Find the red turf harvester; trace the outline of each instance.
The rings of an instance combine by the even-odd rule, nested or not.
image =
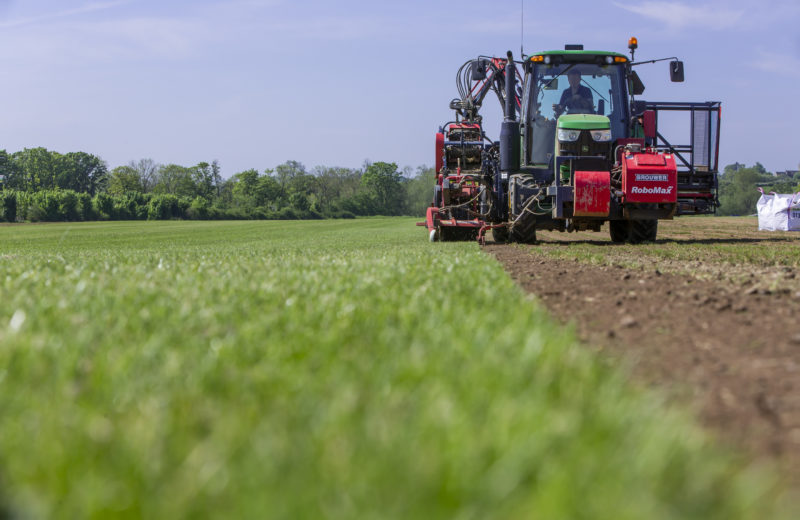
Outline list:
[[[615,52],[583,50],[581,45],[567,45],[564,50],[542,52],[515,62],[510,51],[506,59],[485,57],[468,61],[460,68],[456,79],[460,97],[450,102],[457,119],[445,124],[436,135],[436,182],[433,200],[423,223],[431,240],[483,239],[484,232],[491,228],[495,241],[535,242],[537,229],[568,231],[587,230],[598,231],[608,221],[612,241],[637,243],[656,239],[658,219],[672,219],[675,215],[715,213],[717,205],[717,168],[721,103],[648,102],[635,99],[645,91],[634,66],[669,60],[671,81],[683,81],[683,63],[674,58],[633,62],[637,39],[629,39],[630,58]],[[488,91],[494,91],[505,110],[499,142],[488,141],[479,111]],[[659,115],[669,112],[689,114],[690,124],[689,144],[672,144],[659,132]]]
[[[506,104],[506,88],[505,73],[508,60],[500,58],[480,57],[463,64],[457,74],[457,85],[460,97],[452,100],[449,107],[455,111],[455,120],[445,124],[436,135],[436,152],[435,167],[437,174],[432,207],[427,212],[426,224],[430,240],[465,240],[474,239],[485,225],[487,216],[481,212],[486,209],[485,176],[484,160],[488,150],[486,136],[479,111],[488,93],[493,90],[502,106]],[[520,106],[520,93],[513,91],[511,102],[517,110]],[[519,73],[515,71],[515,79],[521,83]],[[498,159],[496,152],[494,159]]]

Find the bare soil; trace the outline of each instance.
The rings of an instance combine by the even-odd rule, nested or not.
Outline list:
[[[605,226],[602,233],[539,233],[539,242],[532,246],[487,244],[484,251],[495,256],[522,288],[536,295],[559,321],[573,324],[584,342],[631,366],[636,380],[665,389],[675,399],[692,404],[702,422],[722,440],[740,446],[756,458],[775,462],[794,488],[800,484],[800,277],[795,254],[800,250],[800,236],[756,232],[754,220],[694,218],[660,224],[659,242],[637,246],[611,244]],[[776,259],[775,248],[787,251]]]

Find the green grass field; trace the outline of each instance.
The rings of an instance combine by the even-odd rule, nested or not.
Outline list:
[[[556,327],[544,311],[511,282],[500,266],[474,244],[430,244],[411,219],[371,219],[352,221],[296,222],[147,222],[0,226],[0,506],[10,516],[41,518],[493,518],[733,519],[774,517],[772,478],[743,470],[743,464],[716,447],[680,411],[668,410],[658,396],[630,386],[623,374],[577,343],[571,331]]]

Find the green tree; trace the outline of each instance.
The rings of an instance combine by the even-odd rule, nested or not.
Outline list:
[[[202,162],[192,168],[192,179],[194,183],[196,191],[196,195],[204,198],[208,200],[212,199],[216,194],[216,189],[214,183],[214,173],[211,165],[206,162]]]
[[[256,183],[255,187],[256,205],[262,207],[275,211],[284,205],[285,193],[276,179],[269,175],[270,169],[267,174],[259,177]]]
[[[405,209],[406,213],[417,216],[424,216],[427,209],[431,204],[435,179],[435,172],[433,167],[419,166],[416,170],[416,174],[406,182],[406,205]]]
[[[162,167],[151,159],[147,158],[136,161],[131,161],[128,166],[132,168],[138,172],[140,181],[144,191],[146,193],[153,191],[158,181],[158,173]]]
[[[301,163],[293,160],[289,160],[275,168],[274,173],[281,187],[286,190],[292,180],[296,177],[305,175],[307,172],[304,165]]]
[[[57,187],[56,180],[59,170],[63,165],[58,152],[52,152],[43,147],[25,149],[11,155],[11,159],[18,177],[14,181],[13,187],[27,191],[36,191],[44,189],[51,189]]]
[[[343,199],[350,198],[356,195],[359,191],[361,187],[361,171],[349,168],[318,166],[312,170],[315,180],[313,187],[314,194],[319,208],[323,211],[330,211]]]
[[[256,187],[259,180],[259,172],[253,168],[245,171],[235,174],[231,180],[233,184],[232,189],[232,203],[235,207],[246,208],[254,208],[258,206],[258,200],[256,192]]]
[[[737,163],[725,167],[719,181],[719,196],[721,205],[718,212],[721,215],[746,215],[755,213],[756,209],[755,205],[760,195],[758,189],[759,185],[771,185],[775,183],[775,178],[767,172],[765,168],[759,163],[751,167],[746,167]],[[767,191],[772,191],[772,187],[768,187]]]
[[[144,187],[139,172],[135,168],[129,166],[120,166],[112,170],[109,176],[108,186],[107,190],[109,194],[120,196],[128,192],[144,192]]]
[[[108,171],[106,163],[98,157],[84,152],[71,152],[60,157],[56,183],[59,188],[73,190],[80,193],[88,193],[92,195],[106,188],[108,180]]]
[[[399,214],[402,208],[404,199],[404,191],[400,181],[401,175],[395,163],[376,162],[369,165],[361,178],[362,185],[367,191],[376,200],[378,212],[382,214],[391,215]]]
[[[311,205],[308,199],[305,194],[297,192],[291,194],[289,198],[289,202],[291,207],[302,212],[309,210]]]
[[[215,195],[218,199],[221,193],[221,188],[223,181],[221,174],[221,169],[219,164],[216,158],[211,164],[211,172],[213,184],[215,191]]]
[[[6,168],[8,176],[8,186],[27,191],[37,191],[56,188],[77,191],[75,192],[94,194],[105,189],[108,175],[107,166],[103,160],[96,156],[85,152],[71,152],[65,155],[40,147],[28,149],[12,154]]]
[[[198,188],[195,182],[196,176],[196,172],[194,168],[188,168],[178,165],[171,164],[160,167],[156,175],[157,181],[152,191],[157,194],[166,194],[184,197],[193,198],[198,195]]]
[[[286,188],[287,193],[291,194],[294,193],[299,193],[305,195],[309,195],[314,194],[316,178],[312,175],[303,173],[293,177],[289,182]]]
[[[219,194],[218,198],[216,202],[217,207],[224,208],[228,208],[233,206],[233,189],[235,186],[235,181],[233,178],[222,180],[219,189]]]
[[[17,192],[10,190],[3,190],[0,194],[0,202],[2,202],[2,214],[1,219],[10,222],[16,222],[17,216]]]
[[[11,182],[13,182],[13,174],[11,166],[12,164],[9,155],[6,150],[0,150],[0,190],[12,187]]]

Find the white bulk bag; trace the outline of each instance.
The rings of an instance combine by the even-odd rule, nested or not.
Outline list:
[[[759,230],[774,231],[800,231],[800,193],[794,194],[779,194],[772,192],[766,195],[760,187],[761,196],[757,203]]]

